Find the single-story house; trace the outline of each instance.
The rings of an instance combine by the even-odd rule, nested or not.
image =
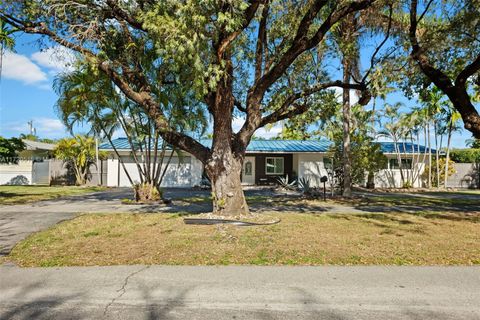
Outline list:
[[[18,152],[18,158],[6,163],[0,163],[0,184],[45,184],[49,182],[45,178],[48,173],[48,166],[49,162],[44,160],[48,158],[55,145],[47,143],[23,139],[25,146],[25,150]]]
[[[325,140],[252,140],[247,149],[242,174],[242,182],[246,185],[259,185],[276,183],[278,176],[285,176],[301,178],[308,178],[313,186],[319,186],[321,177],[328,175],[326,164],[330,163],[331,157],[329,150],[332,142]],[[167,187],[192,187],[201,183],[203,172],[203,166],[201,162],[187,152],[178,157],[175,153],[165,176],[162,186]],[[401,187],[401,179],[397,156],[394,143],[390,142],[378,142],[383,152],[388,158],[388,166],[376,174],[374,184],[378,187]],[[405,167],[414,167],[409,170],[402,170],[411,174],[422,173],[425,168],[427,148],[409,143],[396,144],[401,153],[401,157]],[[129,186],[129,181],[110,143],[102,143],[99,148],[109,154],[107,162],[107,186]],[[112,141],[119,153],[133,181],[140,181],[136,165],[131,155],[132,150],[126,138],[118,138]],[[413,187],[422,187],[422,181],[418,178]],[[202,145],[211,146],[211,140],[202,140]]]

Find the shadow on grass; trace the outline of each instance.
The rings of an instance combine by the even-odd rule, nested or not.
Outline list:
[[[399,212],[409,214],[416,214],[426,216],[425,212],[429,212],[435,217],[441,213],[456,213],[459,215],[443,214],[444,218],[453,220],[462,218],[463,215],[467,219],[472,219],[471,214],[480,213],[480,194],[467,194],[459,192],[423,192],[421,193],[362,193],[360,198],[347,202],[353,207],[358,210],[372,213],[379,212],[390,213]]]
[[[364,221],[376,224],[377,226],[388,227],[392,227],[392,223],[405,226],[410,225],[422,225],[418,218],[423,218],[431,221],[440,220],[444,220],[462,222],[480,223],[480,213],[452,213],[418,212],[404,212],[400,213],[388,212],[386,213],[376,213],[354,214],[347,214],[331,215],[330,217],[334,219],[342,219],[347,220],[360,219]],[[407,219],[409,215],[413,219]]]

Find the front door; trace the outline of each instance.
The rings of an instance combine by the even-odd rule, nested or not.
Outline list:
[[[242,184],[248,185],[252,185],[255,184],[255,157],[245,157],[243,165],[242,176]]]

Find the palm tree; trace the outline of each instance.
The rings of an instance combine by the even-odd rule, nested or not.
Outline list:
[[[399,102],[392,105],[385,104],[383,117],[387,121],[383,123],[382,128],[379,132],[379,135],[382,136],[387,137],[393,141],[399,167],[402,184],[403,187],[408,184],[406,179],[406,175],[403,169],[399,144],[403,141],[406,135],[406,129],[409,127],[404,125],[405,121],[398,110],[404,105]]]
[[[447,184],[449,168],[450,154],[451,139],[453,132],[458,132],[462,130],[460,123],[461,118],[461,114],[455,109],[451,103],[448,103],[446,108],[443,111],[446,120],[447,138],[446,160],[445,165],[444,188],[447,188]]]
[[[13,40],[12,35],[15,31],[15,30],[10,28],[4,21],[0,19],[0,82],[1,80],[3,61],[3,57],[4,53],[8,50],[13,50],[15,43],[14,38]]]
[[[359,32],[358,17],[352,14],[342,21],[334,31],[334,35],[341,57],[343,77],[343,83],[350,83],[353,77],[357,79],[360,78],[360,53]],[[350,145],[352,126],[352,119],[350,97],[350,89],[344,88],[342,91],[343,139],[343,197],[351,197],[352,177],[352,168],[351,145]]]
[[[360,51],[362,35],[367,32],[383,33],[386,26],[390,26],[392,21],[391,17],[386,19],[383,11],[379,8],[373,6],[363,12],[348,15],[333,31],[333,36],[337,47],[337,51],[340,52],[343,76],[343,83],[350,83],[352,79],[358,82],[361,78],[360,71]],[[343,136],[343,173],[344,177],[343,184],[343,196],[347,197],[351,197],[352,178],[351,180],[352,170],[351,139],[351,134],[354,130],[353,126],[350,97],[351,91],[347,88],[343,88],[342,93]],[[371,58],[373,63],[374,57]]]
[[[440,153],[440,148],[438,140],[439,136],[439,116],[442,111],[442,100],[444,96],[440,90],[434,87],[429,90],[421,97],[424,113],[425,118],[427,126],[427,140],[429,152],[429,163],[428,184],[428,188],[432,188],[432,158],[431,135],[431,129],[432,127],[434,132],[435,146],[436,149],[435,154],[437,170],[437,187],[439,187],[440,183],[439,157]]]
[[[116,149],[112,141],[112,134],[119,129],[125,134],[132,150],[131,155],[138,170],[140,181],[139,186],[150,191],[135,189],[136,200],[148,200],[139,198],[140,194],[145,195],[152,195],[155,188],[161,195],[160,186],[175,151],[166,156],[167,145],[165,141],[160,141],[160,135],[151,120],[140,107],[120,94],[110,80],[101,74],[91,73],[87,66],[81,66],[76,70],[67,74],[60,75],[54,82],[54,87],[59,96],[56,106],[59,116],[63,122],[72,133],[75,125],[87,123],[91,126],[91,132],[98,136],[102,136],[110,142],[131,185],[135,185],[128,172],[122,158]],[[165,98],[164,113],[169,117],[171,126],[176,126],[178,130],[197,132],[206,127],[205,115],[198,109],[193,110],[194,105],[188,104],[189,93],[172,91]],[[158,91],[157,95],[167,95],[164,91]]]

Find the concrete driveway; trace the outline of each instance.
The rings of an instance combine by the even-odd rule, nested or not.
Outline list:
[[[51,200],[42,201],[19,205],[0,205],[0,255],[5,255],[10,252],[14,245],[32,233],[40,231],[62,221],[74,218],[81,213],[96,212],[123,212],[143,209],[136,206],[132,207],[120,204],[123,198],[131,197],[131,190],[124,188],[119,188],[106,191],[89,194],[79,195]]]
[[[256,267],[252,266],[236,267],[127,266],[109,267],[30,268],[23,268],[2,266],[0,270],[0,319],[212,319],[328,319],[424,319],[428,320],[455,319],[480,319],[480,267]]]
[[[151,213],[172,210],[172,206],[158,205],[126,205],[121,203],[122,199],[133,198],[133,194],[131,188],[117,188],[106,191],[67,197],[52,200],[48,200],[19,205],[0,205],[0,255],[5,255],[9,253],[14,245],[33,232],[37,232],[45,229],[64,220],[72,219],[82,213],[89,213],[94,212],[101,213],[124,212]],[[196,191],[186,189],[182,191],[178,191],[167,189],[167,196],[173,197],[186,196],[197,196]]]

